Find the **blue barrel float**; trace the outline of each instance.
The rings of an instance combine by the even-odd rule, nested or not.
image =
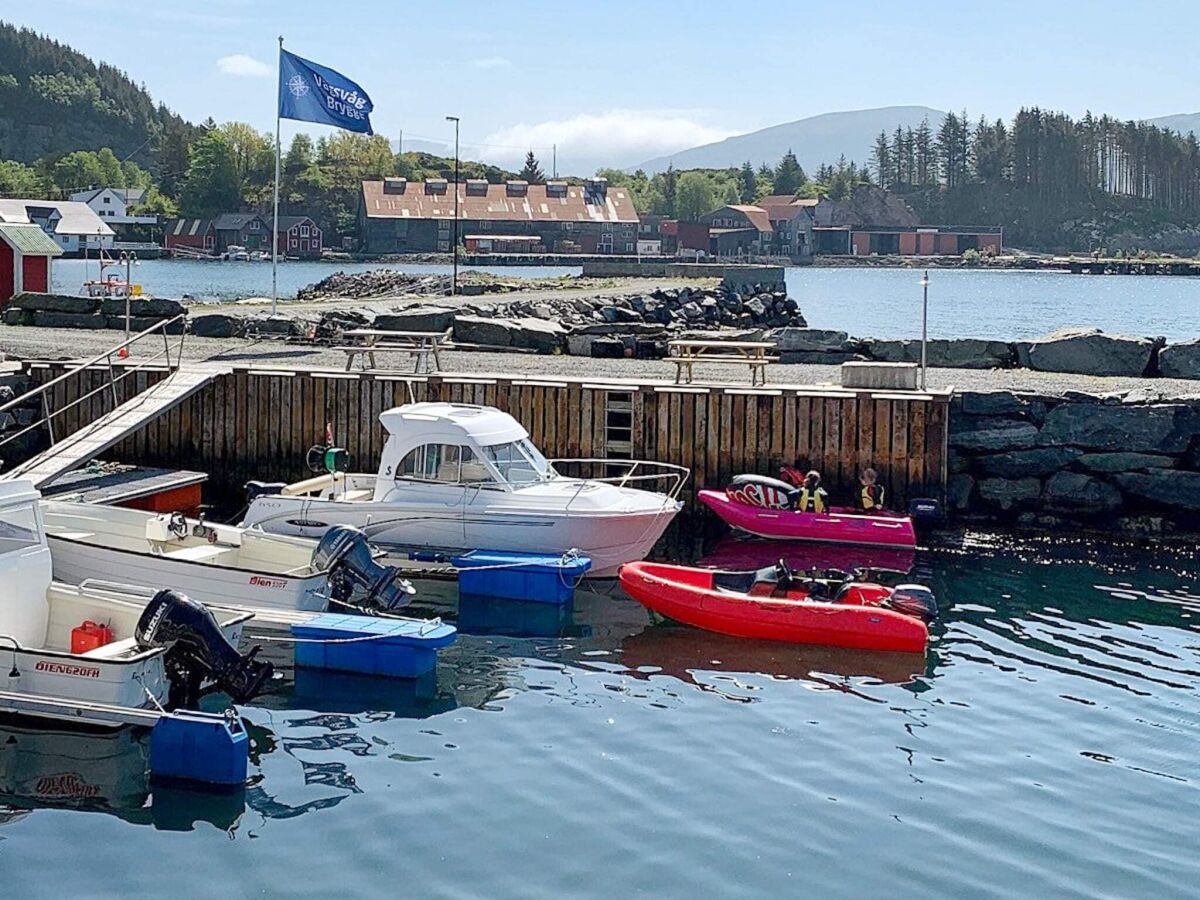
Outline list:
[[[576,585],[591,567],[591,558],[577,554],[551,555],[477,550],[452,558],[452,562],[459,570],[459,593],[475,596],[558,604],[569,602],[573,598]]]

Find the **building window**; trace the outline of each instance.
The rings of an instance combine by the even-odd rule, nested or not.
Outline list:
[[[309,225],[301,225],[299,229],[300,235],[303,237],[309,237]]]
[[[259,230],[259,222],[256,220],[252,220],[249,224],[249,230],[255,231]]]
[[[625,253],[630,253],[634,252],[634,243],[626,243],[625,248]]]
[[[110,204],[111,202],[111,197],[107,196],[106,195],[103,199],[103,203],[106,204]]]

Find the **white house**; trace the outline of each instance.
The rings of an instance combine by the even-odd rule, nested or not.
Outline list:
[[[0,199],[0,222],[23,224],[36,224],[53,239],[66,255],[79,255],[113,249],[114,230],[85,203],[74,201],[54,201],[27,199]]]
[[[92,209],[98,217],[110,225],[123,226],[138,224],[156,225],[158,221],[157,215],[131,215],[128,210],[142,202],[146,191],[141,188],[116,188],[104,187],[75,192],[69,196],[71,201],[84,203]]]

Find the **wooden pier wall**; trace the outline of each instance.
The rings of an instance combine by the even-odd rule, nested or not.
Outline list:
[[[218,492],[238,491],[246,480],[292,480],[309,476],[303,462],[308,447],[321,441],[327,423],[332,424],[336,443],[351,451],[354,470],[375,472],[385,438],[377,418],[383,410],[417,399],[490,405],[508,411],[528,429],[534,442],[550,457],[642,458],[684,465],[693,471],[683,496],[691,504],[699,487],[722,486],[734,475],[749,472],[776,475],[780,466],[798,459],[823,473],[824,483],[834,498],[850,496],[861,468],[875,466],[896,504],[918,496],[943,496],[946,480],[949,393],[892,393],[792,386],[677,386],[655,381],[522,378],[447,374],[429,376],[237,367],[119,444],[107,456],[121,462],[208,471]],[[53,409],[105,383],[108,369],[99,367],[68,380],[55,391]],[[57,436],[88,424],[111,408],[111,396],[105,391],[65,415]],[[165,372],[142,370],[119,383],[117,403],[165,376]],[[33,364],[30,375],[39,384],[65,371],[65,364]]]

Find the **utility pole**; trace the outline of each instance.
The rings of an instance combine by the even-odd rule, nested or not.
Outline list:
[[[922,323],[921,354],[921,381],[920,386],[922,391],[927,390],[927,327],[929,274],[926,269],[920,282],[923,288]]]
[[[552,145],[552,177],[557,179],[557,152],[556,143]]]
[[[455,128],[455,149],[454,172],[454,183],[453,187],[455,195],[454,206],[453,251],[453,269],[451,291],[452,296],[457,294],[459,242],[459,137],[460,118],[456,116],[446,116],[446,121],[453,121]]]

